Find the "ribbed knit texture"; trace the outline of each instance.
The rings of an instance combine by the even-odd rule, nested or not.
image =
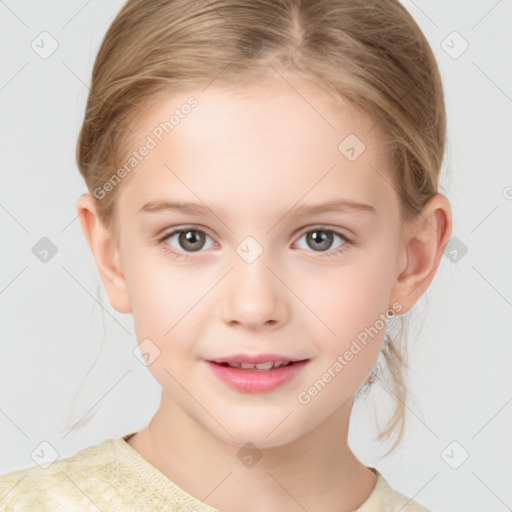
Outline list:
[[[185,492],[145,459],[125,441],[136,432],[132,432],[124,437],[106,440],[99,444],[81,450],[73,456],[55,461],[45,469],[37,465],[0,476],[0,512],[108,512],[112,511],[135,512],[214,512],[218,510]],[[430,512],[426,509],[393,489],[375,468],[369,468],[377,474],[376,486],[370,497],[356,512]]]

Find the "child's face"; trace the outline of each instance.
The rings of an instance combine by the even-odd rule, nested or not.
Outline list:
[[[260,447],[277,446],[298,438],[320,424],[342,425],[349,416],[353,395],[368,376],[377,359],[384,338],[386,313],[390,307],[402,314],[409,308],[395,302],[394,286],[405,262],[399,207],[379,126],[360,114],[339,107],[318,88],[278,81],[271,87],[254,87],[237,94],[212,84],[204,90],[192,90],[156,104],[136,125],[136,151],[151,138],[155,142],[122,185],[117,210],[120,233],[120,258],[138,342],[150,338],[143,346],[154,358],[155,344],[161,352],[148,368],[172,401],[209,431],[229,444],[240,446],[249,441]],[[263,354],[281,354],[292,360],[308,360],[296,375],[275,388],[251,392],[230,387],[213,372],[210,361],[239,354]],[[345,200],[367,204],[370,208],[295,214],[297,207]],[[188,215],[176,210],[143,211],[148,202],[192,202],[207,211]],[[193,96],[198,102],[196,107],[181,110],[170,133],[156,129]],[[186,231],[158,243],[172,228]],[[340,143],[352,133],[365,144],[365,151],[353,135],[339,148]],[[178,258],[165,250],[166,246],[180,253]],[[185,238],[187,228],[195,230]]]

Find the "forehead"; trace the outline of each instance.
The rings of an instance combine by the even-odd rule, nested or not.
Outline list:
[[[180,91],[154,102],[134,123],[131,150],[136,151],[151,140],[151,148],[137,164],[126,182],[120,200],[140,208],[146,202],[167,197],[198,201],[201,197],[214,204],[223,203],[239,208],[257,210],[275,204],[292,206],[303,198],[307,202],[338,196],[373,204],[378,208],[396,199],[391,181],[385,136],[372,118],[347,103],[339,103],[322,89],[311,83],[288,83],[282,79],[268,84],[255,84],[237,88],[212,84],[207,87]]]

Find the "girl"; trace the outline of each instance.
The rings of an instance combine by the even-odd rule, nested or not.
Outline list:
[[[89,189],[76,203],[84,233],[112,306],[121,313],[132,313],[142,361],[162,387],[161,404],[149,424],[139,431],[86,448],[71,457],[5,475],[0,480],[0,504],[4,510],[262,511],[424,511],[428,509],[393,489],[376,468],[362,465],[347,444],[352,403],[377,380],[380,356],[392,375],[398,408],[380,438],[399,432],[392,449],[396,448],[403,430],[404,360],[398,339],[388,336],[392,326],[411,309],[431,283],[451,233],[451,212],[448,200],[436,191],[445,143],[445,115],[442,87],[434,56],[422,32],[406,10],[396,0],[221,0],[208,2],[184,0],[129,0],[110,26],[96,59],[85,117],[78,142],[77,163]]]

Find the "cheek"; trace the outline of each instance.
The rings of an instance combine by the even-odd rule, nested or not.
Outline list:
[[[316,277],[315,286],[303,287],[304,301],[319,319],[314,321],[306,320],[310,327],[314,325],[313,339],[318,340],[318,349],[322,352],[327,369],[342,357],[344,379],[352,380],[356,389],[373,368],[380,352],[386,331],[388,306],[391,287],[388,262],[377,258],[371,262],[366,257],[365,260]]]
[[[159,384],[173,394],[183,392],[174,377],[179,381],[188,378],[197,358],[201,356],[197,341],[204,338],[213,318],[214,310],[212,303],[214,294],[208,292],[220,278],[216,272],[201,272],[197,267],[166,262],[165,254],[155,257],[146,257],[146,263],[140,257],[130,268],[130,295],[136,335],[139,343],[148,338],[151,342],[145,342],[159,355],[147,368]],[[140,344],[140,350],[144,354],[144,345]]]
[[[138,342],[146,338],[153,340],[158,347],[163,351],[173,334],[173,325],[180,326],[179,320],[186,314],[186,310],[192,306],[186,296],[186,292],[190,289],[186,286],[186,277],[178,270],[171,271],[169,266],[165,264],[165,258],[161,255],[155,257],[156,249],[152,249],[145,252],[134,250],[128,256],[124,265],[124,273]],[[186,321],[186,315],[181,322]]]
[[[198,289],[194,280],[183,267],[179,269],[172,269],[162,261],[156,263],[152,261],[146,265],[140,260],[131,269],[129,295],[134,298],[131,302],[137,340],[140,344],[141,354],[148,351],[152,354],[157,354],[148,366],[149,371],[161,386],[174,394],[180,394],[180,387],[172,376],[181,381],[188,371],[188,364],[193,356],[194,342],[198,335],[197,328],[201,323],[197,316],[201,309],[200,299],[206,292],[202,289]]]
[[[344,337],[356,335],[357,331],[372,324],[378,319],[380,314],[386,314],[391,290],[391,285],[389,277],[389,270],[386,271],[386,265],[379,263],[372,265],[362,262],[357,265],[351,265],[327,272],[322,276],[317,275],[314,280],[304,285],[302,292],[305,299],[304,301],[310,308],[324,323],[324,330],[327,335],[330,331],[334,331],[335,335]]]

